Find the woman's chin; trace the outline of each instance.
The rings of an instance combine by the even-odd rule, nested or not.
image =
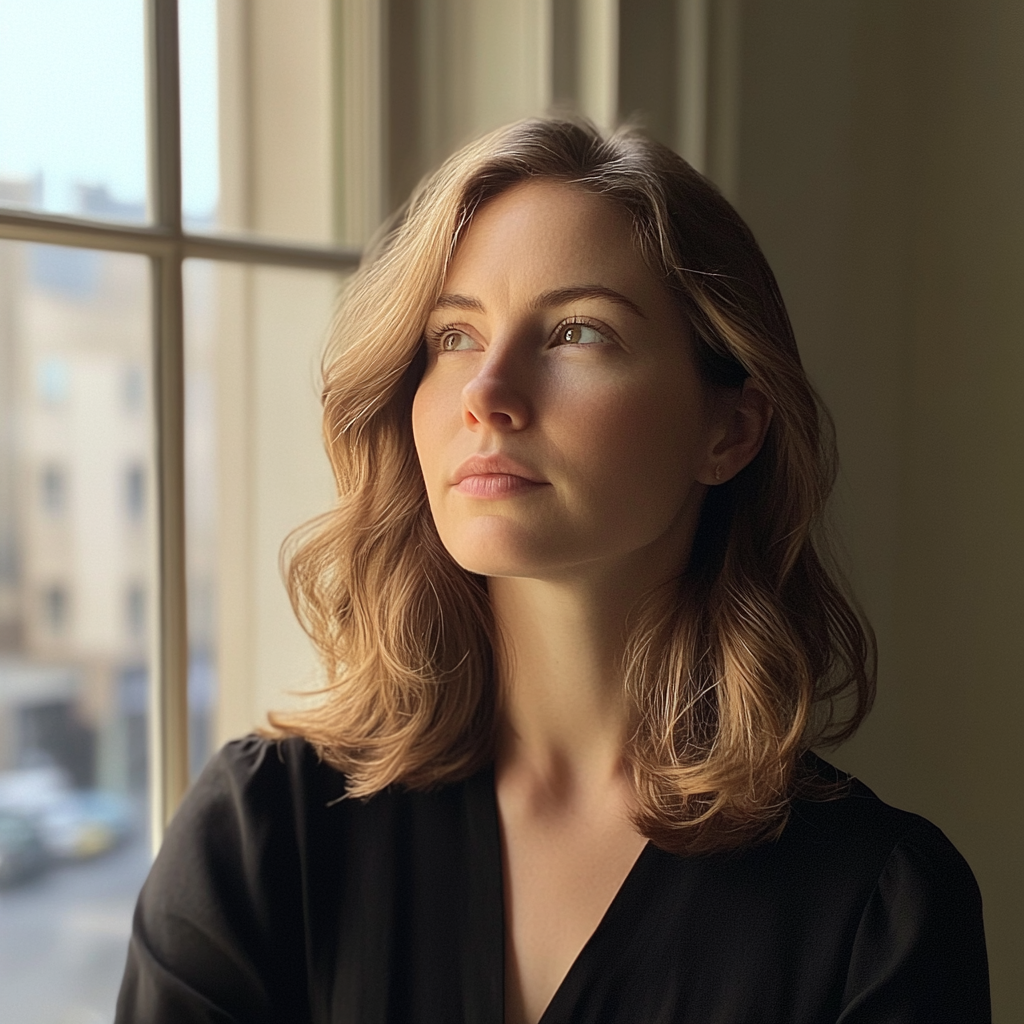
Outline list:
[[[506,577],[539,578],[545,575],[543,563],[526,557],[492,551],[487,553],[479,552],[467,553],[460,556],[453,556],[458,564],[467,571],[484,577]]]
[[[464,532],[455,543],[445,545],[453,559],[465,570],[478,575],[496,577],[544,578],[565,562],[567,552],[556,550],[558,545],[547,544],[521,537],[495,536],[495,531],[487,531],[476,537],[467,537]]]

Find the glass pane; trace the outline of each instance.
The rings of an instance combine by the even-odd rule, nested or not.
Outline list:
[[[152,600],[151,539],[150,266],[145,257],[0,241],[0,1020],[31,1024],[110,1020],[125,956],[133,904],[150,862],[146,809],[148,633]]]
[[[278,568],[279,548],[289,531],[330,507],[335,490],[320,434],[319,359],[340,281],[337,274],[190,260],[185,264],[186,383],[186,495],[190,648],[190,742],[193,775],[220,744],[265,722],[266,711],[293,703],[295,693],[318,683],[316,660],[310,643],[295,621]]]
[[[145,31],[144,0],[0,0],[0,204],[45,212],[80,215],[98,219],[140,222],[147,217]]]
[[[179,0],[182,101],[183,199],[187,225],[193,230],[217,231],[314,244],[333,244],[335,237],[335,147],[332,123],[334,78],[331,11],[338,6],[328,0],[308,0],[298,5],[275,0]]]
[[[217,30],[217,0],[179,0],[179,31],[182,147],[182,189],[183,217],[187,230],[208,231],[216,226],[219,191]]]

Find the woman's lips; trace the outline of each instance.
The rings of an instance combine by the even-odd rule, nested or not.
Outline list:
[[[465,476],[455,486],[455,490],[470,497],[489,499],[510,497],[549,485],[512,474],[500,473],[491,473]]]
[[[528,468],[501,454],[473,456],[463,462],[455,473],[452,482],[454,489],[465,495],[478,498],[502,498],[522,494],[549,484]]]

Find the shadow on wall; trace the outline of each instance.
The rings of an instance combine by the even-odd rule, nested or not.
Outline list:
[[[996,1021],[1024,1020],[1021,865],[1024,861],[1021,725],[1024,663],[1024,451],[1024,290],[1019,286],[1024,259],[1024,122],[1024,6],[1014,2],[813,3],[808,0],[745,0],[742,15],[736,200],[779,276],[808,368],[837,422],[843,467],[834,510],[847,548],[852,579],[879,634],[879,701],[860,735],[833,758],[865,779],[885,799],[928,816],[945,830],[973,866],[985,896]]]

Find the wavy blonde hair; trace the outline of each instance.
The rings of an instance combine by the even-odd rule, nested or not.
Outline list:
[[[460,568],[441,544],[430,513],[412,438],[410,405],[423,368],[423,333],[456,245],[481,204],[526,179],[555,179],[606,197],[629,213],[638,250],[674,295],[691,326],[701,374],[708,388],[735,388],[749,378],[770,400],[774,412],[762,451],[739,475],[707,493],[690,559],[671,583],[648,596],[631,618],[622,676],[634,717],[624,757],[637,787],[636,828],[664,850],[698,854],[748,844],[781,830],[793,795],[809,785],[801,774],[801,756],[809,747],[849,737],[870,708],[874,685],[874,639],[831,570],[821,523],[837,462],[831,421],[808,383],[776,281],[749,229],[715,187],[671,151],[628,127],[605,138],[586,121],[535,118],[500,129],[459,151],[422,185],[366,257],[343,294],[323,362],[324,437],[339,491],[336,507],[292,535],[283,554],[294,611],[322,654],[328,680],[320,707],[270,718],[277,732],[303,736],[348,777],[348,795],[365,798],[395,783],[420,789],[466,777],[492,759],[499,701],[494,674],[495,631],[485,580]]]

